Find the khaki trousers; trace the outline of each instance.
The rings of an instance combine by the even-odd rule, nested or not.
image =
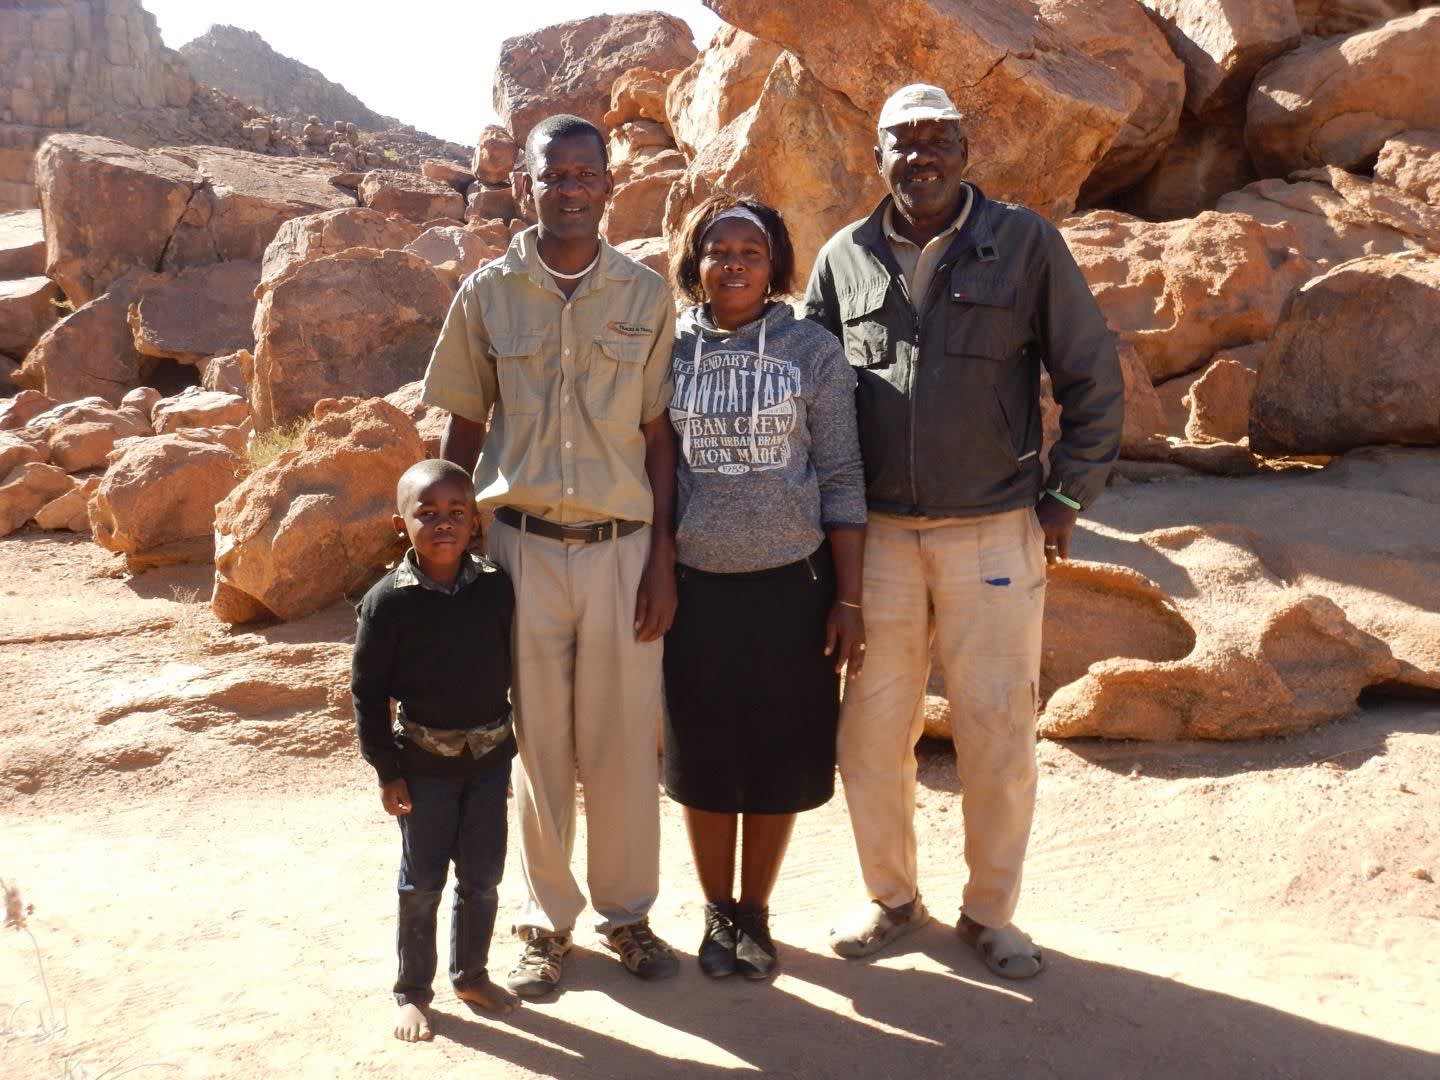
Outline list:
[[[964,853],[970,876],[963,897],[963,911],[984,926],[1004,926],[1011,921],[1019,896],[1023,863],[1032,821],[1036,787],[1035,726],[1045,582],[1044,535],[1029,508],[976,518],[898,523],[887,516],[872,516],[867,530],[863,598],[868,647],[863,677],[846,685],[838,737],[838,762],[855,835],[862,876],[871,897],[893,907],[912,901],[919,893],[914,825],[916,762],[914,748],[923,728],[923,706],[932,635],[948,689],[964,820]]]
[[[515,593],[513,702],[518,755],[513,777],[522,871],[529,896],[517,919],[517,930],[532,926],[548,932],[571,931],[586,902],[570,867],[574,844],[577,776],[583,786],[587,821],[587,885],[601,932],[645,918],[658,893],[659,838],[657,732],[662,705],[662,642],[637,643],[633,628],[636,593],[649,554],[649,528],[618,539],[579,545],[537,536],[496,521],[489,532],[489,555],[512,577]]]

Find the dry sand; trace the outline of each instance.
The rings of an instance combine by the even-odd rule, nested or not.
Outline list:
[[[405,1076],[716,1077],[761,1072],[778,1077],[1440,1077],[1440,884],[1440,703],[1372,702],[1358,716],[1300,736],[1238,744],[1041,743],[1041,793],[1019,922],[1049,950],[1050,970],[1027,984],[993,979],[950,929],[964,879],[958,790],[948,746],[921,747],[922,881],[937,922],[880,960],[846,963],[824,947],[831,918],[860,900],[843,799],[802,817],[772,908],[784,969],[774,984],[708,983],[693,966],[701,909],[677,808],[663,800],[663,886],[653,923],[686,954],[679,978],[651,986],[628,977],[583,925],[561,995],[502,1021],[476,1017],[441,988],[433,1044],[402,1046],[389,1036],[396,839],[339,713],[350,615],[341,605],[299,623],[229,637],[211,623],[195,597],[209,590],[205,568],[171,568],[126,581],[89,542],[26,534],[0,542],[0,876],[23,889],[60,1030],[37,1031],[49,1017],[29,935],[0,933],[0,1075],[8,1077],[192,1076],[196,1077]],[[492,971],[503,975],[517,946],[502,930],[492,951]],[[505,928],[517,902],[513,846],[499,924]]]

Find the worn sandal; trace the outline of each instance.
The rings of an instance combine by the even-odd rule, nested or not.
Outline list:
[[[931,917],[918,896],[911,903],[895,908],[887,908],[878,901],[872,901],[845,924],[831,931],[829,943],[834,952],[848,959],[861,958],[873,954],[900,937],[913,932],[927,925]]]
[[[974,947],[987,968],[994,974],[1009,979],[1026,979],[1039,974],[1045,967],[1044,955],[1029,937],[1012,924],[997,928],[983,926],[962,914],[956,926],[957,935],[964,941]]]

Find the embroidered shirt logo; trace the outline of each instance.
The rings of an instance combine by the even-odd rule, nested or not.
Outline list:
[[[644,335],[649,335],[653,333],[652,328],[642,325],[625,323],[617,321],[611,321],[608,325],[609,329],[622,334],[635,336]]]

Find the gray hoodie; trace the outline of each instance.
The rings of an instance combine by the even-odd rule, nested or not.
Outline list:
[[[707,572],[732,573],[762,570],[796,561],[812,553],[824,539],[824,529],[839,526],[863,527],[866,520],[863,472],[856,425],[855,376],[836,337],[814,323],[795,319],[788,304],[771,302],[763,317],[732,332],[717,330],[699,306],[680,316],[672,361],[675,388],[668,411],[681,445],[678,472],[677,550],[678,562]]]

